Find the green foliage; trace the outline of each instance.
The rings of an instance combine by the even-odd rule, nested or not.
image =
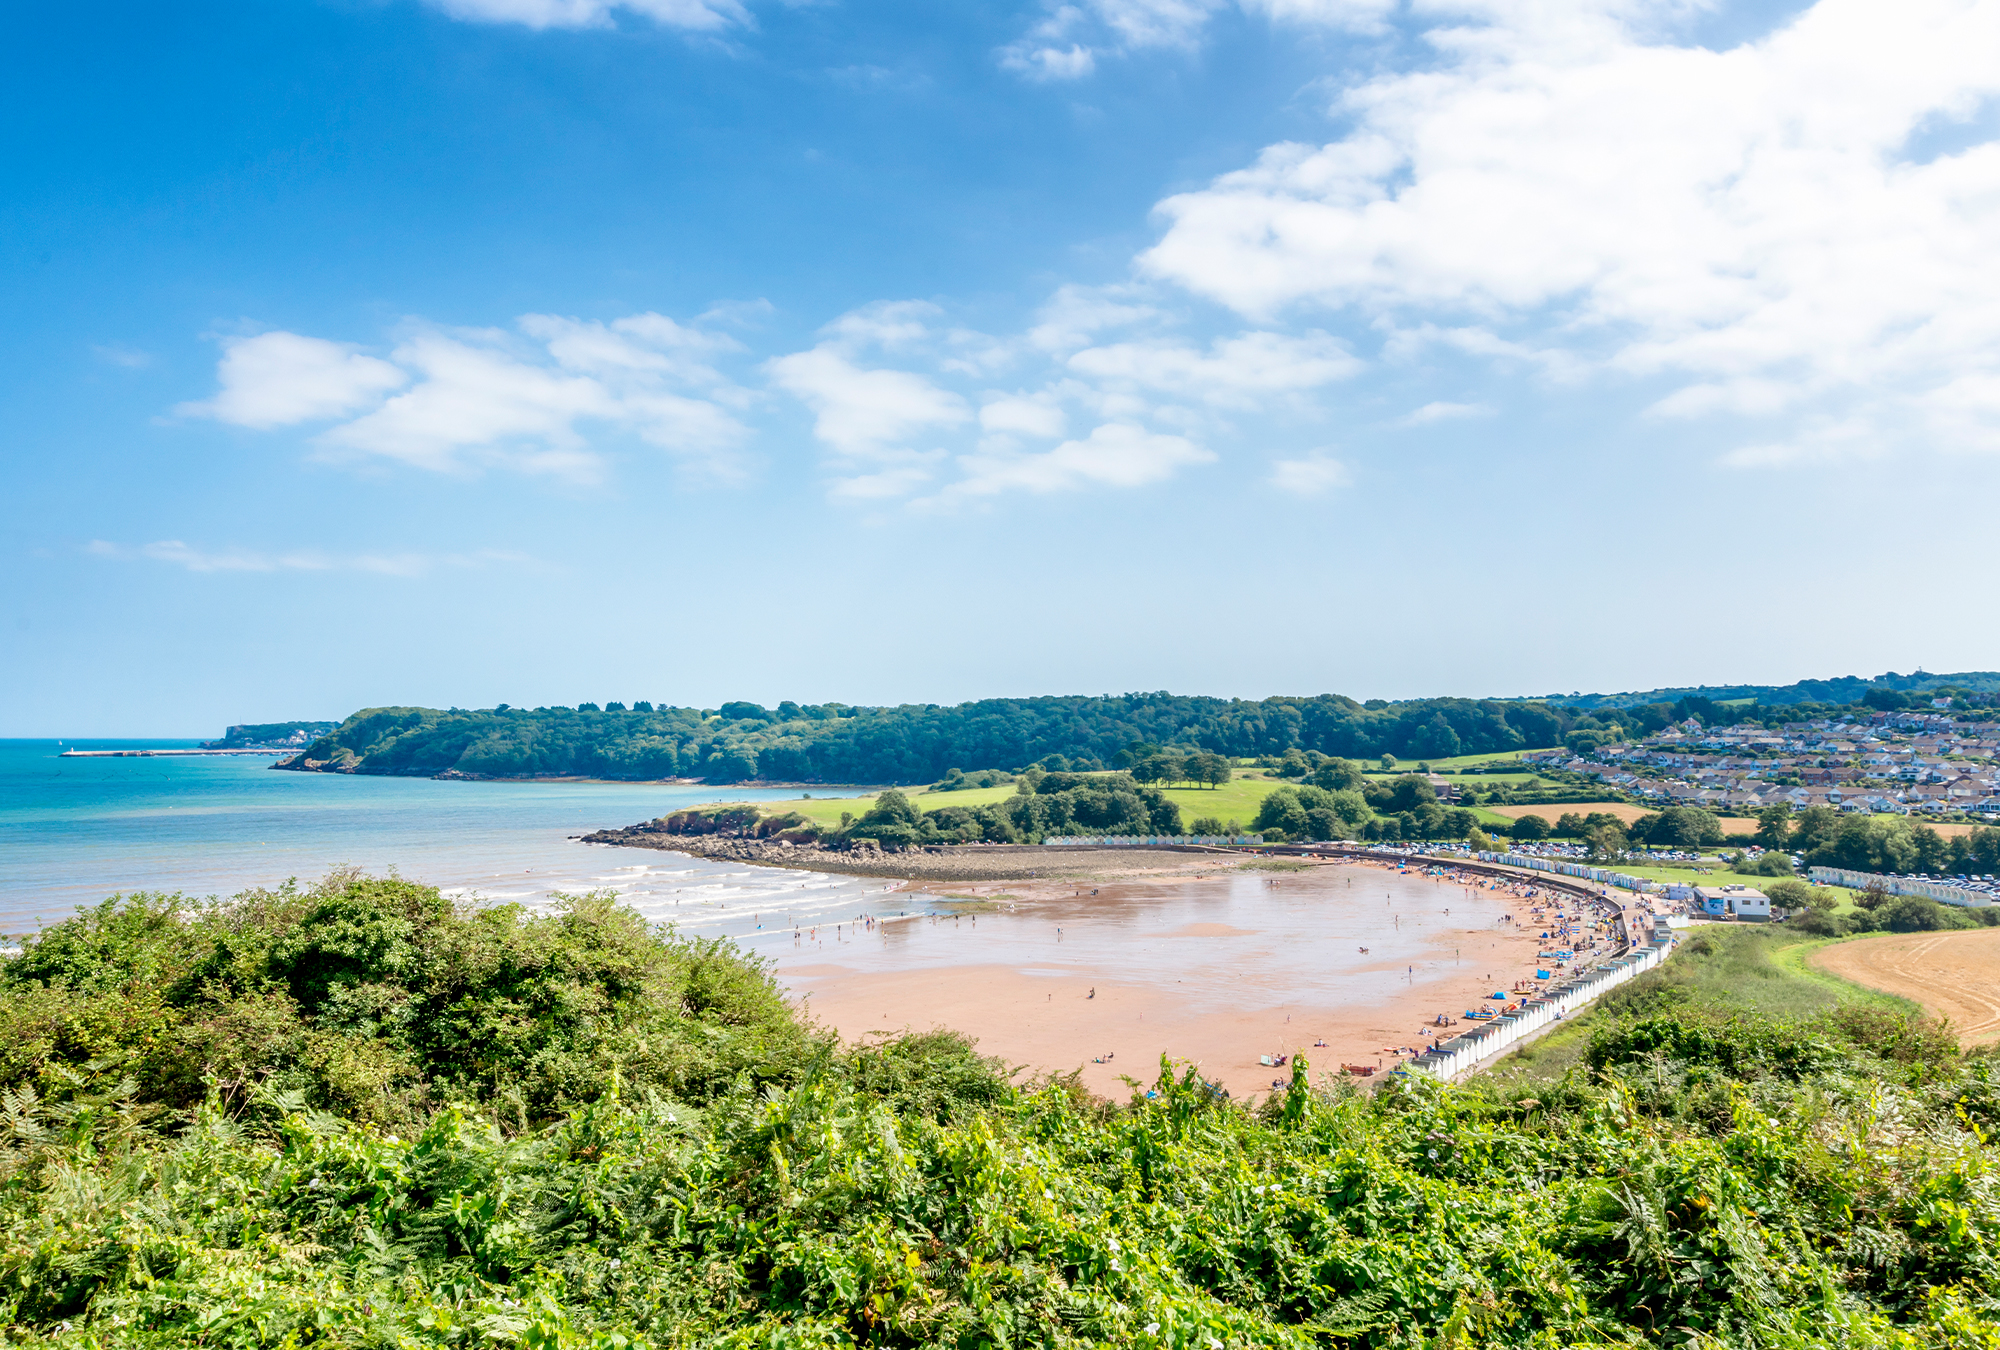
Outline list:
[[[1866,872],[1989,873],[2000,867],[2000,829],[1980,828],[1947,841],[1929,826],[1899,817],[1841,816],[1824,808],[1809,808],[1799,814],[1796,846],[1805,850],[1808,865],[1825,865]]]
[[[1035,763],[1069,770],[1132,766],[1149,757],[1177,757],[1177,775],[1156,781],[1224,783],[1231,759],[1296,755],[1303,775],[1331,756],[1381,760],[1393,769],[1396,753],[1418,759],[1507,752],[1556,745],[1577,714],[1543,704],[1445,698],[1363,705],[1343,696],[1234,700],[1157,694],[995,699],[952,706],[914,705],[878,708],[781,703],[774,712],[750,702],[729,702],[713,713],[646,702],[529,709],[374,708],[356,712],[287,766],[379,774],[507,776],[570,775],[623,779],[698,778],[715,784],[748,781],[879,783],[935,783],[951,769],[1019,771]],[[1337,771],[1317,786],[1340,790],[1355,786]]]
[[[839,846],[863,839],[891,849],[925,845],[976,842],[1036,842],[1054,836],[1185,834],[1178,805],[1158,789],[1137,785],[1129,775],[1046,772],[1037,767],[1020,777],[1013,797],[974,805],[940,807],[925,811],[898,789],[885,790],[858,819],[844,812],[839,828],[827,833],[795,813],[764,818],[756,805],[736,804],[683,811],[639,828],[671,834],[692,835],[727,833],[748,837],[796,840],[816,838]]]
[[[1630,834],[1635,841],[1657,846],[1684,848],[1710,847],[1723,842],[1724,834],[1719,818],[1712,812],[1700,807],[1675,806],[1641,818],[1633,824]]]
[[[500,1102],[522,1119],[539,1119],[602,1094],[615,1068],[630,1081],[693,1101],[788,1072],[811,1048],[768,975],[717,941],[665,940],[607,896],[574,897],[539,915],[514,906],[472,909],[413,882],[339,872],[311,888],[252,891],[222,905],[144,894],[115,898],[28,939],[20,956],[0,968],[0,1090],[30,1090],[50,1100],[105,1090],[129,1076],[142,1103],[184,1110],[212,1095],[239,1104],[252,1085],[297,1093],[314,1107],[387,1124],[415,1121],[444,1101]]]
[[[307,892],[256,893],[219,909],[154,898],[105,905],[31,943],[0,1004],[54,989],[136,1008],[142,981],[179,988],[231,937],[197,981],[331,1007],[365,983],[417,990],[443,950],[498,967],[507,939],[550,956],[597,1011],[703,1040],[751,1020],[796,1051],[748,1056],[698,1097],[620,1055],[598,1091],[539,1121],[520,1114],[512,1088],[536,1073],[534,1054],[512,1053],[482,1082],[411,1066],[465,1095],[431,1098],[390,1127],[315,1106],[281,1060],[207,1082],[180,1113],[166,1112],[165,1060],[128,1056],[126,1071],[59,1058],[0,1092],[0,1319],[6,1342],[82,1347],[591,1347],[1312,1347],[1496,1350],[1647,1346],[1992,1350],[2000,1344],[2000,1193],[1991,1138],[2000,1114],[1993,1060],[1962,1056],[1938,1027],[1903,1013],[1837,1002],[1767,1009],[1717,993],[1759,982],[1791,939],[1762,931],[1699,933],[1669,965],[1613,992],[1579,1070],[1527,1092],[1396,1077],[1367,1094],[1294,1060],[1289,1084],[1252,1108],[1228,1100],[1192,1068],[1163,1063],[1150,1092],[1121,1107],[1088,1098],[1070,1078],[1018,1086],[963,1038],[940,1030],[851,1047],[768,1023],[764,972],[726,947],[692,948],[603,906],[480,925],[419,886],[339,877]],[[487,981],[451,1005],[480,1028],[532,1021],[509,986]]]
[[[1797,873],[1789,858],[1780,853],[1768,852],[1754,859],[1743,854],[1735,855],[1731,864],[1731,871],[1741,875],[1771,878],[1793,878]]]
[[[1542,816],[1530,813],[1522,816],[1515,820],[1510,830],[1513,838],[1528,841],[1542,840],[1550,836],[1552,828],[1549,822]]]

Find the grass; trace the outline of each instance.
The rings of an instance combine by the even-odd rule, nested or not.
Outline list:
[[[1168,788],[1165,794],[1181,807],[1184,826],[1209,815],[1226,822],[1235,818],[1246,832],[1264,797],[1284,782],[1252,771],[1240,771],[1230,784],[1215,788]],[[793,811],[828,828],[838,827],[843,812],[859,816],[874,804],[876,793],[861,796],[766,800],[754,804],[771,815]],[[929,811],[948,806],[976,806],[1007,799],[1016,793],[1015,785],[932,793],[919,788],[903,789],[918,810]]]
[[[1610,1018],[1638,1010],[1661,997],[1733,1006],[1776,1017],[1808,1017],[1845,1003],[1861,1003],[1900,1013],[1921,1012],[1912,1002],[1858,985],[1812,967],[1805,958],[1820,948],[1850,939],[1821,939],[1774,925],[1704,924],[1689,930],[1666,964],[1599,998],[1588,1010],[1498,1060],[1483,1076],[1501,1087],[1551,1082],[1582,1063],[1594,1028]]]

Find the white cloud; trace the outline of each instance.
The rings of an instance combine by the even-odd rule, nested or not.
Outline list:
[[[1029,40],[1003,50],[1002,65],[1039,81],[1073,80],[1083,78],[1095,72],[1096,65],[1095,52],[1075,42],[1066,47],[1038,45]]]
[[[1297,459],[1278,460],[1273,463],[1270,482],[1286,494],[1303,497],[1318,497],[1350,485],[1352,476],[1348,468],[1337,459],[1321,454],[1315,454]]]
[[[1229,5],[1226,0],[1053,0],[1046,13],[1019,40],[1000,50],[1001,65],[1038,81],[1077,80],[1094,73],[1099,56],[1120,56],[1146,49],[1193,51],[1203,43],[1211,16]],[[1237,0],[1243,10],[1276,23],[1364,31],[1378,31],[1395,8],[1398,0]]]
[[[1396,7],[1396,0],[1241,0],[1242,7],[1248,12],[1260,14],[1276,22],[1368,31],[1379,28]]]
[[[1294,308],[1352,308],[1393,329],[1409,324],[1557,354],[1585,368],[1664,382],[1661,415],[1789,415],[1799,426],[1779,436],[1802,457],[1873,439],[2000,449],[2000,406],[1977,393],[2000,375],[2000,143],[1984,133],[1970,147],[1924,159],[1906,153],[1914,134],[1962,122],[2000,94],[2000,0],[1821,0],[1771,36],[1724,51],[1679,44],[1656,34],[1686,7],[1635,0],[1556,6],[1439,0],[1431,41],[1444,57],[1441,67],[1386,75],[1348,91],[1337,108],[1355,129],[1328,146],[1274,145],[1252,167],[1160,204],[1170,226],[1141,269],[1261,319]],[[1812,431],[1817,419],[1844,428],[1834,437]]]
[[[618,412],[616,401],[602,383],[587,377],[548,369],[517,356],[503,333],[452,334],[421,329],[395,348],[395,361],[417,372],[419,382],[370,413],[327,432],[321,439],[326,446],[378,455],[432,471],[453,471],[464,465],[463,451],[520,447],[511,457],[520,468],[592,477],[594,459],[574,425],[581,418],[609,419]]]
[[[1492,414],[1492,409],[1482,404],[1432,401],[1395,420],[1396,424],[1405,427],[1423,426],[1441,421],[1488,416]]]
[[[986,402],[980,409],[979,418],[981,427],[991,433],[1024,435],[1044,439],[1052,439],[1062,435],[1066,427],[1065,413],[1059,404],[1045,397],[1001,396]]]
[[[1132,424],[1110,423],[1096,427],[1086,439],[1065,441],[1048,452],[1029,454],[980,452],[961,457],[958,462],[964,476],[931,499],[934,505],[987,497],[1016,490],[1043,494],[1090,487],[1136,488],[1169,479],[1181,468],[1214,461],[1215,454],[1183,437],[1156,433]]]
[[[815,434],[824,442],[846,455],[865,456],[893,447],[915,433],[929,429],[956,426],[971,418],[963,399],[919,375],[899,370],[858,367],[835,343],[825,343],[810,350],[777,358],[766,364],[774,383],[801,399],[816,412]]]
[[[1339,341],[1320,331],[1292,337],[1265,330],[1214,340],[1206,352],[1186,344],[1164,341],[1119,344],[1085,349],[1069,358],[1069,369],[1110,385],[1145,388],[1221,405],[1249,406],[1273,395],[1306,391],[1354,375],[1363,367]]]
[[[196,573],[357,572],[406,577],[419,576],[436,570],[475,568],[501,563],[520,563],[532,561],[524,554],[486,549],[471,553],[426,554],[422,552],[337,554],[316,550],[293,550],[279,552],[242,548],[202,549],[178,540],[164,540],[133,547],[96,539],[85,550],[94,556],[117,561],[150,561],[177,566]]]
[[[929,467],[920,463],[911,463],[877,472],[838,477],[830,481],[829,489],[831,496],[848,500],[867,501],[904,497],[920,488],[932,479],[933,475]]]
[[[1159,309],[1144,302],[1136,288],[1125,286],[1097,287],[1064,284],[1039,312],[1037,322],[1027,336],[1034,346],[1050,352],[1069,351],[1088,344],[1100,331],[1126,327],[1163,317]]]
[[[738,0],[428,0],[435,7],[455,19],[473,22],[518,24],[535,30],[597,28],[612,26],[615,13],[621,9],[664,26],[708,33],[734,25],[749,25],[750,17]]]
[[[748,433],[734,414],[751,396],[715,369],[712,358],[741,351],[741,344],[650,312],[603,323],[543,314],[523,315],[517,327],[529,340],[498,330],[452,330],[414,323],[385,361],[321,339],[277,332],[225,343],[216,397],[179,410],[261,428],[355,416],[319,434],[318,446],[331,457],[375,456],[442,473],[492,465],[583,479],[596,476],[601,462],[580,424],[593,422],[631,433],[718,478],[736,472],[728,451]]]
[[[846,313],[821,329],[821,334],[851,348],[873,344],[888,350],[908,349],[932,337],[931,322],[942,315],[942,310],[930,301],[877,301]]]
[[[264,429],[338,417],[364,408],[408,381],[408,374],[388,362],[359,353],[352,346],[276,330],[251,337],[225,339],[217,373],[220,390],[209,400],[180,404],[176,411],[184,415],[206,417],[246,427]]]
[[[1019,40],[1000,51],[1002,66],[1037,80],[1079,79],[1094,72],[1098,54],[1121,55],[1134,50],[1154,48],[1191,49],[1198,45],[1210,15],[1223,0],[1084,0],[1057,4]]]

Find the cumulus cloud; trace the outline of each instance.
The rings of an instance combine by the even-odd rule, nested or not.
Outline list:
[[[971,415],[963,399],[920,375],[901,370],[859,367],[837,344],[830,343],[775,359],[766,365],[774,383],[803,401],[816,412],[815,436],[847,456],[867,456],[893,448],[917,432],[963,424]]]
[[[1148,302],[1136,287],[1063,285],[1040,310],[1037,323],[1027,334],[1031,345],[1052,353],[1067,352],[1090,343],[1100,332],[1146,323],[1163,317],[1160,309]]]
[[[453,18],[471,22],[516,24],[537,30],[611,27],[619,10],[667,27],[708,33],[751,21],[747,12],[737,0],[427,0],[433,6]]]
[[[733,412],[750,398],[711,364],[716,356],[742,350],[737,342],[646,312],[605,323],[546,315],[524,315],[515,331],[449,329],[413,322],[385,360],[327,340],[280,331],[226,342],[215,397],[179,410],[259,429],[343,419],[315,438],[322,452],[334,457],[380,457],[430,471],[451,472],[492,465],[584,479],[596,476],[600,461],[583,428],[591,422],[634,435],[723,478],[736,472],[728,452],[747,432]]]
[[[1405,427],[1416,427],[1448,420],[1489,416],[1493,410],[1484,404],[1432,401],[1397,419],[1395,424]]]
[[[1280,460],[1273,462],[1270,482],[1286,494],[1301,497],[1318,497],[1351,485],[1352,474],[1343,462],[1324,454],[1314,454],[1302,458]]]
[[[1114,57],[1150,49],[1193,51],[1205,40],[1211,15],[1227,7],[1228,0],[1055,0],[1021,38],[1000,50],[1001,65],[1036,81],[1078,80],[1094,73],[1100,57]],[[1280,24],[1366,31],[1380,30],[1398,0],[1237,0],[1244,11]]]
[[[1120,54],[1147,48],[1191,49],[1198,44],[1211,13],[1219,6],[1220,0],[1083,0],[1079,3],[1058,3],[1021,38],[1001,51],[1002,66],[1037,80],[1075,80],[1093,73],[1099,54]]]
[[[1212,462],[1215,454],[1183,437],[1153,432],[1133,424],[1110,423],[1097,426],[1086,439],[1066,441],[1043,453],[976,453],[961,457],[958,464],[963,476],[932,498],[928,504],[942,505],[1017,491],[1044,494],[1090,487],[1136,488],[1166,480],[1185,467]]]
[[[1965,121],[2000,94],[2000,0],[1821,0],[1770,36],[1721,51],[1661,37],[1681,6],[1632,0],[1556,6],[1437,0],[1439,67],[1384,75],[1345,92],[1336,110],[1353,130],[1329,145],[1273,145],[1252,166],[1160,204],[1168,227],[1141,270],[1260,319],[1316,308],[1350,310],[1392,330],[1413,326],[1588,369],[1664,382],[1660,416],[1790,416],[1797,428],[1731,462],[1772,464],[1909,439],[1964,448],[2000,448],[2000,254],[2000,148],[1989,132],[1946,154],[1915,153],[1913,138]]]
[[[173,565],[195,573],[355,572],[404,577],[420,576],[440,569],[462,569],[531,561],[526,555],[508,551],[484,550],[468,553],[424,553],[420,552],[337,554],[318,550],[269,551],[238,547],[203,549],[178,540],[164,540],[137,546],[127,546],[96,539],[85,550],[93,556],[118,561],[147,561]]]
[[[1396,0],[1241,0],[1243,9],[1281,23],[1368,31],[1379,28],[1396,7]]]
[[[206,417],[246,427],[263,429],[337,417],[365,408],[408,381],[407,373],[388,362],[361,353],[349,345],[282,331],[225,339],[216,377],[221,388],[208,400],[181,404],[176,410],[183,415]]]
[[[982,405],[979,415],[980,426],[986,431],[1001,434],[1017,434],[1044,439],[1052,439],[1062,435],[1066,427],[1066,417],[1063,408],[1055,401],[1046,397],[1001,396],[992,399]]]
[[[1301,392],[1352,376],[1363,367],[1338,340],[1320,331],[1293,337],[1266,330],[1213,340],[1206,351],[1185,343],[1162,341],[1118,344],[1084,349],[1068,359],[1069,369],[1114,387],[1140,387],[1221,405],[1249,406],[1273,395]]]

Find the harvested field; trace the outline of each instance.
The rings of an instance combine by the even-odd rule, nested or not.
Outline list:
[[[2000,1042],[2000,927],[1976,930],[1872,937],[1828,946],[1809,957],[1814,966],[1858,984],[1912,1000],[1936,1016],[1948,1018],[1966,1047]]]

